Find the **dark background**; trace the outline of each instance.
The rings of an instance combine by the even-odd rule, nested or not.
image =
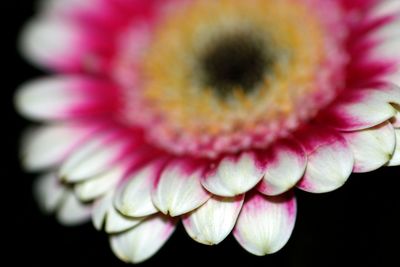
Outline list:
[[[140,266],[157,266],[163,264],[179,265],[228,263],[264,266],[339,266],[351,264],[357,266],[396,266],[399,262],[398,258],[400,225],[399,214],[400,208],[399,193],[400,167],[395,168],[385,168],[368,174],[352,175],[345,186],[335,192],[319,195],[297,191],[298,201],[298,216],[294,233],[288,244],[278,253],[263,257],[254,256],[244,251],[231,236],[219,245],[212,247],[201,245],[191,240],[180,225],[175,233],[158,254]],[[25,80],[42,75],[40,71],[29,65],[19,56],[16,47],[16,40],[21,26],[33,13],[33,0],[13,0],[2,3],[2,61],[2,81],[6,81],[1,90],[4,94],[2,107],[2,131],[7,151],[2,152],[4,158],[6,171],[2,173],[2,222],[12,224],[3,228],[2,244],[6,246],[1,255],[11,258],[11,266],[19,264],[38,266],[49,264],[58,265],[87,264],[91,266],[97,264],[112,266],[128,266],[116,258],[109,248],[106,235],[95,230],[90,223],[81,227],[67,228],[59,225],[54,218],[41,215],[32,197],[31,186],[35,175],[24,173],[19,166],[18,157],[18,141],[21,130],[30,124],[17,115],[13,108],[12,99],[15,88]]]

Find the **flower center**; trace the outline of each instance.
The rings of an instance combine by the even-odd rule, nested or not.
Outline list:
[[[251,93],[258,86],[262,83],[265,73],[272,67],[273,61],[273,55],[270,55],[264,48],[263,40],[246,32],[241,33],[237,33],[220,37],[209,45],[199,59],[201,67],[200,77],[203,79],[204,87],[209,87],[213,89],[217,95],[224,98],[230,96],[237,87],[245,93]]]
[[[217,1],[205,0],[182,1],[178,0],[169,8],[161,9],[159,18],[153,25],[136,26],[125,34],[127,40],[122,40],[119,58],[116,68],[119,81],[124,89],[126,104],[122,113],[127,122],[144,129],[151,142],[177,154],[189,153],[196,156],[215,157],[222,153],[230,153],[249,148],[264,148],[277,138],[286,136],[300,124],[312,118],[337,95],[344,82],[343,75],[346,58],[344,43],[346,33],[340,11],[335,1],[305,0],[253,0],[249,1],[221,0]]]

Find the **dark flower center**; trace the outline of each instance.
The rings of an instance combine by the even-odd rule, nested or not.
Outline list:
[[[239,89],[246,93],[251,93],[263,80],[265,74],[271,67],[273,63],[272,55],[265,49],[264,40],[248,33],[236,33],[222,36],[212,41],[200,58],[200,65],[203,73],[203,82],[207,87],[211,87],[220,97],[227,97],[235,90]]]

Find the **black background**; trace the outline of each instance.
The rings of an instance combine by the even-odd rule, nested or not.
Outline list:
[[[242,264],[264,266],[338,266],[350,264],[357,266],[398,266],[400,222],[398,218],[400,209],[399,193],[400,167],[383,169],[371,173],[352,175],[344,187],[334,192],[320,195],[297,191],[298,201],[298,216],[294,233],[288,244],[278,253],[263,257],[254,256],[245,252],[231,236],[219,245],[211,247],[198,244],[187,237],[181,225],[160,252],[140,266],[158,266],[162,264],[180,265],[203,264]],[[30,124],[17,115],[13,109],[12,98],[16,87],[25,80],[43,75],[40,71],[29,65],[19,56],[16,47],[16,40],[21,26],[33,13],[33,1],[25,0],[14,0],[2,2],[2,59],[0,63],[2,67],[2,92],[6,94],[3,98],[2,111],[2,119],[3,147],[8,148],[1,152],[5,158],[2,175],[2,221],[12,225],[3,227],[2,255],[10,258],[12,266],[19,264],[38,266],[50,264],[59,266],[77,264],[117,266],[128,266],[116,258],[109,248],[106,235],[95,230],[90,223],[80,227],[68,228],[59,225],[54,218],[41,215],[32,197],[31,186],[35,175],[24,173],[19,166],[18,157],[18,141],[21,130]]]

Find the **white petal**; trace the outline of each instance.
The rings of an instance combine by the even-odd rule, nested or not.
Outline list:
[[[76,124],[68,123],[70,124],[61,124],[45,126],[29,132],[24,138],[22,150],[22,155],[24,166],[28,171],[34,171],[55,166],[61,162],[81,143],[100,129],[99,126]]]
[[[264,173],[264,169],[260,165],[255,155],[250,153],[243,153],[237,158],[227,156],[219,163],[217,167],[210,171],[202,181],[202,185],[211,193],[221,196],[230,197],[242,194],[254,187],[261,179]]]
[[[132,218],[121,215],[115,208],[113,205],[114,192],[111,191],[100,199],[96,201],[93,209],[92,220],[94,225],[97,230],[101,230],[104,223],[105,227],[105,231],[108,233],[116,233],[124,231],[132,228],[141,222],[145,218]]]
[[[152,199],[154,204],[159,210],[165,214],[170,214],[170,216],[176,216],[181,215],[195,209],[207,201],[210,196],[201,185],[200,181],[203,174],[203,169],[190,166],[188,165],[192,163],[182,160],[175,160],[168,165],[163,171],[159,180],[152,193]]]
[[[55,17],[72,13],[73,11],[82,10],[86,10],[96,8],[97,5],[101,4],[101,1],[95,0],[88,1],[76,0],[39,0],[38,4],[40,11],[45,15]]]
[[[396,69],[395,69],[387,74],[382,78],[383,81],[390,82],[399,86],[400,86],[400,64],[398,64]]]
[[[353,153],[355,161],[353,172],[369,172],[377,169],[383,166],[391,159],[396,143],[394,130],[392,125],[388,122],[381,125],[365,130],[347,133],[343,134]]]
[[[370,128],[389,120],[398,112],[392,104],[396,104],[400,103],[400,88],[394,85],[385,85],[370,89],[362,89],[346,92],[340,102],[336,103],[330,108],[327,110],[328,118],[324,118],[328,124],[337,129],[345,131],[353,131]]]
[[[60,207],[57,213],[57,218],[60,223],[67,226],[72,226],[84,223],[90,220],[92,209],[92,205],[80,202],[73,192],[68,192],[63,200],[63,202]]]
[[[292,141],[286,141],[286,142],[275,145],[272,150],[268,152],[266,165],[267,165],[265,174],[261,182],[258,187],[258,190],[262,193],[268,195],[280,195],[296,185],[298,181],[302,178],[306,168],[307,162],[307,158],[305,153],[301,147],[296,143]]]
[[[53,213],[58,208],[62,201],[62,200],[66,193],[66,187],[60,183],[57,177],[54,173],[50,173],[42,176],[37,179],[34,186],[34,190],[35,196],[42,210],[47,213]]]
[[[369,18],[379,18],[384,17],[390,15],[399,14],[400,12],[400,2],[397,0],[385,0],[381,1],[376,1],[378,2],[369,13]]]
[[[234,236],[241,246],[249,252],[260,256],[277,252],[279,250],[286,244],[289,239],[294,227],[296,216],[296,201],[294,196],[267,197],[260,194],[256,194],[246,201],[239,216],[234,232]]]
[[[108,211],[105,223],[105,231],[108,233],[118,233],[124,231],[125,231],[134,227],[140,223],[145,219],[145,217],[135,218],[125,216],[120,213],[116,210],[114,206],[112,206]]]
[[[332,191],[342,186],[346,182],[352,171],[354,164],[354,160],[352,152],[343,137],[337,134],[327,132],[325,136],[318,136],[319,132],[324,130],[316,128],[309,133],[309,140],[302,143],[305,145],[308,159],[306,170],[302,180],[299,182],[298,187],[303,190],[315,193],[322,193]]]
[[[391,122],[394,128],[400,128],[400,107],[397,107],[399,108],[395,108],[397,109],[397,113],[396,114],[391,120]]]
[[[183,218],[183,224],[188,234],[195,240],[200,243],[208,245],[214,245],[219,243],[227,237],[232,230],[235,224],[243,203],[244,195],[232,198],[224,198],[216,196],[211,198],[203,205]]]
[[[78,26],[72,24],[65,21],[57,20],[37,19],[29,22],[23,31],[20,45],[22,51],[26,57],[35,63],[46,66],[55,67],[65,66],[70,64],[75,60],[70,58],[76,57],[75,53],[81,53],[81,41],[82,33]]]
[[[138,217],[147,216],[158,212],[157,208],[154,205],[151,198],[151,193],[153,186],[155,182],[158,177],[160,170],[163,164],[160,162],[154,162],[136,172],[126,179],[126,182],[122,185],[120,187],[116,194],[115,201],[115,205],[118,210],[123,214],[127,216]]]
[[[374,31],[372,33],[372,38],[378,41],[390,41],[390,39],[399,38],[400,38],[400,11],[399,9],[399,14],[397,17],[392,19],[384,25],[379,27]]]
[[[163,246],[175,229],[175,225],[173,221],[161,216],[154,216],[144,221],[129,231],[119,234],[111,236],[110,241],[111,247],[114,253],[122,260],[126,262],[137,263],[144,261],[152,256]]]
[[[113,190],[118,182],[122,180],[124,173],[125,175],[126,170],[125,166],[117,165],[109,170],[96,176],[93,178],[82,182],[75,185],[75,192],[79,198],[83,201],[88,201],[98,197],[108,192]]]
[[[105,135],[97,136],[77,149],[61,166],[59,175],[67,182],[79,182],[93,177],[101,173],[114,164],[125,148],[126,144],[120,140],[115,140],[111,138],[110,134],[103,134]]]
[[[98,199],[94,202],[92,216],[92,222],[95,228],[100,231],[102,229],[109,209],[112,204],[112,203],[114,192],[112,191]]]
[[[394,153],[388,164],[388,166],[396,166],[400,165],[400,129],[395,129],[396,141],[396,147],[394,151]]]
[[[80,101],[81,97],[78,90],[72,90],[80,85],[78,80],[75,78],[57,77],[55,78],[44,78],[28,82],[28,83],[19,88],[18,93],[16,96],[16,106],[23,115],[32,119],[63,119],[70,108],[75,105],[76,102]]]
[[[396,38],[394,38],[388,39],[382,42],[382,43],[375,47],[371,55],[371,57],[378,60],[387,59],[395,59],[400,61],[400,37]]]

